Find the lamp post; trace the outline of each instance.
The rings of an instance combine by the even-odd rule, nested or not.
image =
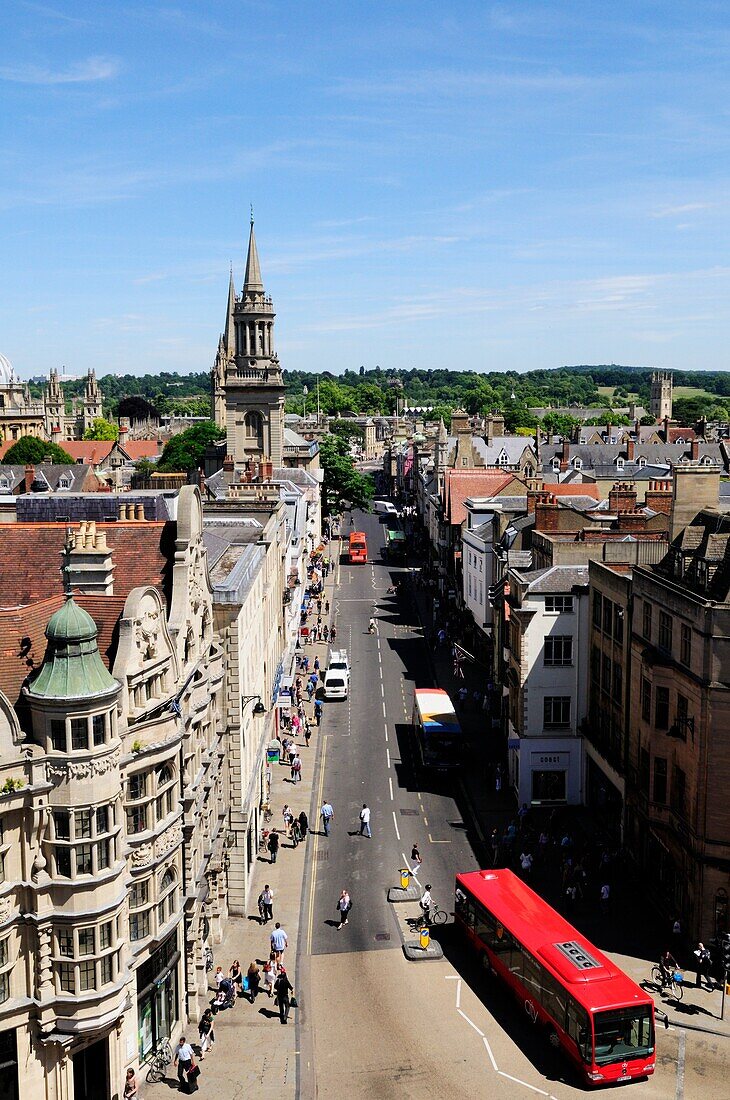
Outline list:
[[[249,702],[255,702],[252,713],[254,717],[261,717],[266,714],[266,709],[261,699],[261,695],[253,695],[249,696],[241,696],[242,710],[242,714]]]

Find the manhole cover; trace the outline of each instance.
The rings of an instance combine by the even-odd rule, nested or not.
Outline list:
[[[405,809],[401,808],[399,813],[403,816],[418,816],[418,811],[414,809]]]
[[[317,850],[315,857],[316,861],[325,861],[329,859],[329,850]]]
[[[375,934],[375,941],[382,942],[386,941],[390,941],[391,937],[391,934],[386,932],[382,932]]]

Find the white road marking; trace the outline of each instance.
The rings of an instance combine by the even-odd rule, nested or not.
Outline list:
[[[386,744],[389,740],[388,729],[386,724],[384,728],[384,733]]]
[[[483,1041],[491,1062],[494,1071],[499,1072],[494,1056],[492,1052],[491,1047],[485,1035]]]
[[[683,1100],[684,1094],[685,1060],[686,1042],[686,1032],[680,1028],[678,1039],[678,1050],[675,1100]]]
[[[389,749],[386,749],[387,761],[387,765],[390,770],[391,767],[391,760],[390,756]]]
[[[548,1092],[526,1082],[520,1079],[514,1077],[506,1073],[505,1071],[497,1070],[498,1074],[539,1094],[550,1097]]]
[[[384,687],[381,681],[381,693],[383,700],[385,697]]]
[[[462,982],[461,977],[457,982],[456,1005],[457,1011],[460,1007],[461,988]]]
[[[398,827],[397,822],[395,811],[393,811],[393,818],[396,835],[399,843],[401,839]]]
[[[386,710],[385,701],[383,700],[382,704],[383,714],[384,718],[387,718],[387,714]]]
[[[478,1026],[458,1007],[457,1011],[470,1026],[483,1038],[484,1034]]]
[[[390,798],[392,802],[394,799],[392,780],[392,778],[388,777],[389,786],[390,792]]]

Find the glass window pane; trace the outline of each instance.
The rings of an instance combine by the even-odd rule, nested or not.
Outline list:
[[[96,808],[96,834],[98,835],[103,834],[109,831],[109,810],[107,806]]]
[[[93,955],[95,950],[94,942],[95,940],[93,928],[87,928],[78,930],[78,952],[79,956]]]
[[[88,722],[86,718],[75,718],[71,720],[71,735],[72,749],[88,749]]]
[[[76,874],[93,874],[92,861],[92,844],[82,844],[76,846]]]
[[[101,959],[101,979],[102,985],[110,984],[113,980],[113,955],[110,954]]]
[[[60,928],[57,933],[58,950],[59,954],[68,957],[73,958],[74,954],[73,933],[70,928]]]
[[[79,972],[80,990],[83,991],[96,988],[96,979],[95,972],[96,964],[92,960],[91,962],[83,962],[79,964]]]
[[[51,744],[53,749],[57,751],[66,752],[67,748],[66,725],[64,720],[51,720]]]
[[[75,969],[74,964],[61,963],[58,968],[59,972],[60,987],[63,992],[75,993],[74,971]]]
[[[104,950],[111,947],[112,937],[112,922],[105,922],[100,926],[99,931],[100,950]]]
[[[102,840],[96,843],[97,865],[97,870],[107,869],[110,865],[110,840]]]
[[[102,745],[105,743],[106,731],[106,715],[97,715],[93,717],[92,722],[93,742],[95,746]]]
[[[87,839],[91,837],[91,810],[76,811],[75,818],[75,838]]]
[[[68,811],[54,811],[53,816],[55,839],[70,840],[70,815]]]
[[[61,877],[65,877],[69,878],[71,874],[71,849],[57,847],[55,850],[56,874]]]

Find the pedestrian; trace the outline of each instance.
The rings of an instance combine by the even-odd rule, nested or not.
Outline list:
[[[212,1011],[209,1007],[203,1014],[198,1026],[200,1042],[200,1059],[204,1060],[207,1051],[211,1049],[215,1041],[214,1028],[214,1021]]]
[[[710,992],[713,988],[713,984],[709,973],[711,960],[711,956],[709,951],[702,942],[699,942],[697,947],[694,952],[697,959],[696,988],[702,987],[702,978],[706,978]]]
[[[324,834],[327,838],[330,834],[331,823],[334,816],[334,811],[332,806],[325,798],[321,807],[320,814],[322,820]]]
[[[258,903],[259,911],[261,918],[261,923],[266,924],[268,921],[273,919],[273,903],[274,895],[269,884],[265,884],[263,891],[259,894]]]
[[[139,1081],[133,1068],[129,1068],[126,1073],[123,1095],[123,1100],[136,1100],[139,1096]]]
[[[246,977],[248,988],[250,1002],[253,1004],[259,991],[261,976],[256,960],[252,960],[247,971]]]
[[[214,978],[216,989],[218,989],[222,980],[224,979],[224,975],[221,966],[218,966],[214,974]]]
[[[458,696],[459,702],[461,706],[465,706],[465,704],[468,692],[467,688],[463,685],[458,692]]]
[[[298,752],[294,757],[291,763],[291,777],[293,783],[301,782],[301,778],[302,764]]]
[[[420,871],[422,864],[422,858],[418,846],[415,842],[412,847],[411,856],[412,867],[411,874],[415,877],[417,877]]]
[[[318,728],[321,724],[321,722],[323,711],[323,704],[321,700],[317,700],[315,703],[314,711],[314,715],[316,722]]]
[[[500,843],[498,831],[497,827],[494,827],[491,833],[490,842],[493,854],[493,866],[496,866],[498,857]]]
[[[319,672],[320,670],[320,663],[319,656],[316,656],[315,658],[313,667],[314,671]]]
[[[329,632],[329,628],[327,624],[325,624],[323,628],[323,639],[326,644],[328,642]]]
[[[317,601],[317,606],[318,614],[321,615],[322,609],[322,599],[320,596]]]
[[[495,790],[497,794],[501,791],[502,783],[502,772],[501,765],[498,764],[495,771]]]
[[[608,883],[604,883],[600,889],[600,899],[602,912],[606,916],[608,915],[610,906],[610,886]]]
[[[279,1008],[280,1020],[282,1024],[287,1024],[291,1001],[291,996],[294,992],[293,987],[289,981],[285,968],[281,966],[274,985],[275,998]]]
[[[277,831],[272,829],[267,842],[267,847],[270,854],[270,864],[276,864],[279,845],[279,837]]]
[[[328,599],[326,599],[325,602],[325,615],[329,615],[330,608],[330,604]]]
[[[308,818],[306,813],[303,809],[299,815],[298,819],[299,823],[299,828],[301,839],[305,840],[308,834],[309,829],[308,822]]]
[[[522,871],[525,877],[529,878],[531,873],[533,862],[533,855],[529,852],[522,852],[520,856],[520,862]]]
[[[310,743],[311,735],[311,727],[309,721],[305,719],[304,726],[304,735],[306,747],[308,748]]]
[[[336,642],[337,634],[337,629],[335,625],[333,625],[330,632],[330,641],[332,645]]]
[[[359,815],[360,819],[360,835],[365,835],[367,838],[371,838],[370,819],[370,810],[367,804],[363,804],[362,808]]]
[[[264,988],[270,999],[273,994],[273,990],[278,971],[274,952],[272,950],[270,958],[263,964],[263,976]]]
[[[307,684],[306,689],[307,694],[309,703],[311,702],[314,692],[314,686],[310,679]]]
[[[288,838],[291,836],[291,828],[293,817],[291,810],[288,804],[285,804],[282,811],[282,816],[285,833]]]
[[[288,936],[278,921],[276,922],[275,927],[271,934],[270,938],[271,948],[275,951],[277,964],[281,962],[285,950],[288,944]]]
[[[338,930],[340,930],[344,924],[348,924],[348,916],[353,904],[347,891],[343,889],[337,904],[337,910],[339,914],[339,921]]]
[[[175,1049],[174,1056],[173,1065],[177,1067],[178,1073],[179,1091],[191,1092],[191,1082],[189,1075],[194,1066],[194,1053],[192,1047],[187,1041],[186,1037],[182,1035]]]
[[[291,838],[293,843],[293,847],[296,848],[301,838],[299,831],[299,822],[298,817],[293,817],[292,821],[291,832]]]
[[[229,977],[237,994],[239,993],[242,985],[243,977],[239,960],[237,958],[232,964],[229,970]]]

